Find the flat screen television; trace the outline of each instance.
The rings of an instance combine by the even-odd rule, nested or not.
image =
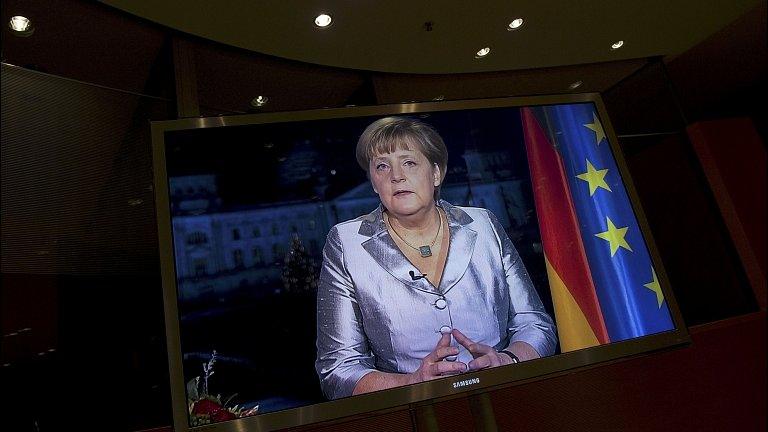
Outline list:
[[[175,430],[273,430],[495,388],[687,343],[689,339],[602,102],[597,94],[434,102],[187,119],[152,123],[156,202]]]

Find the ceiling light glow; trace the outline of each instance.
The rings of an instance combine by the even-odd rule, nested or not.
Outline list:
[[[15,31],[22,32],[26,31],[30,28],[31,23],[29,19],[23,16],[13,16],[11,19],[9,24],[11,29]]]
[[[332,22],[332,18],[330,15],[326,14],[321,14],[316,17],[314,21],[315,25],[321,28],[325,28],[329,26]]]
[[[508,24],[507,30],[515,30],[519,28],[523,25],[524,21],[522,18],[517,18],[513,20]]]
[[[31,21],[27,17],[21,16],[13,16],[9,22],[9,27],[13,30],[15,35],[20,36],[27,36],[31,35],[34,30]]]
[[[571,83],[568,88],[571,90],[574,90],[582,85],[584,83],[581,81],[578,81]]]
[[[268,103],[269,99],[267,96],[259,95],[251,100],[251,106],[256,108],[261,107],[262,107]]]
[[[611,45],[611,48],[614,50],[621,48],[624,44],[624,42],[623,40],[619,40]]]
[[[490,47],[485,47],[476,52],[476,58],[481,58],[485,57],[489,54],[491,50]]]

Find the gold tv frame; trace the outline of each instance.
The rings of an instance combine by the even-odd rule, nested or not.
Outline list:
[[[491,390],[600,365],[621,359],[690,343],[690,338],[676,302],[618,142],[601,97],[595,93],[411,103],[329,109],[181,119],[151,123],[156,211],[158,230],[174,428],[175,432],[200,431],[265,431],[322,422],[405,406],[418,407],[440,400],[485,393]],[[629,197],[675,325],[674,330],[556,355],[518,364],[479,371],[386,390],[223,422],[190,428],[182,362],[175,267],[165,149],[165,133],[174,131],[274,123],[463,110],[568,104],[572,103],[593,103],[598,113]],[[477,378],[476,384],[456,388],[453,383]]]

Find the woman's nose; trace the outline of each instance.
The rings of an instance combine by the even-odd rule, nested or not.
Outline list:
[[[390,175],[391,173],[391,181],[394,183],[399,182],[404,180],[404,174],[402,168],[398,166],[394,166],[391,170]]]

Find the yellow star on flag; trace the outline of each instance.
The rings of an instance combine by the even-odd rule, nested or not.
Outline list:
[[[658,306],[660,309],[664,300],[664,296],[659,283],[654,269],[651,267],[652,272],[653,280],[645,285],[644,286],[654,292],[656,295]]]
[[[612,192],[609,186],[605,181],[605,177],[609,169],[596,170],[589,160],[586,160],[587,166],[587,172],[577,175],[576,177],[588,183],[589,185],[590,196],[593,196],[597,188],[599,187]]]
[[[586,124],[582,125],[588,128],[595,132],[596,136],[596,142],[598,146],[602,140],[606,138],[606,136],[602,126],[598,118],[593,111],[593,123]]]
[[[608,228],[608,230],[594,235],[609,242],[612,258],[620,246],[632,252],[631,248],[624,238],[628,229],[628,227],[617,228],[610,219],[611,218],[606,217]]]

